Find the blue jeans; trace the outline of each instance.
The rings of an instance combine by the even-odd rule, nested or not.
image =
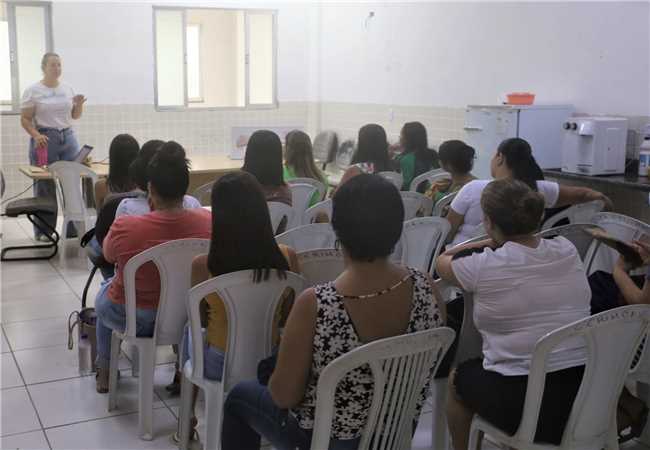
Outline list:
[[[48,165],[60,160],[70,161],[74,160],[79,151],[79,144],[71,127],[61,131],[50,128],[38,128],[38,132],[48,137]],[[41,180],[35,182],[34,191],[35,197],[44,197],[51,198],[56,206],[56,187],[53,180]],[[35,140],[31,137],[29,148],[29,158],[31,166],[37,164]],[[52,228],[56,228],[57,210],[51,214],[40,214],[44,222],[48,223]],[[37,238],[42,234],[40,230],[34,227],[35,235]],[[70,232],[71,233],[75,230],[73,225]]]
[[[278,450],[309,450],[311,443],[311,431],[300,428],[296,419],[288,410],[278,408],[273,401],[267,387],[260,384],[256,381],[245,381],[237,384],[229,393],[224,406],[224,411],[222,431],[222,450],[259,450],[261,435],[269,440],[273,447]],[[350,440],[330,440],[329,450],[357,450],[361,438]]]
[[[110,362],[111,340],[113,330],[120,332],[124,331],[126,324],[126,308],[124,304],[114,303],[108,296],[108,290],[112,282],[112,278],[103,282],[97,295],[95,302],[95,311],[97,316],[96,331],[97,350],[96,367],[103,369],[108,369]],[[136,308],[136,335],[139,337],[147,337],[153,335],[157,310],[153,309],[140,309]]]
[[[106,262],[103,257],[103,249],[95,236],[88,242],[87,249],[88,257],[93,264],[97,265],[105,281],[114,276],[114,266]]]
[[[211,380],[218,381],[222,381],[224,361],[224,352],[205,343],[203,355],[204,359],[204,377]],[[192,340],[191,335],[189,332],[189,324],[186,325],[184,330],[182,367],[184,367],[186,362],[191,359],[192,353]]]

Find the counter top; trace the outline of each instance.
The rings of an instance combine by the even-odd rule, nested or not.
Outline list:
[[[558,169],[549,169],[543,170],[544,176],[551,178],[574,180],[582,182],[587,182],[595,184],[607,184],[623,188],[647,192],[650,192],[650,179],[647,177],[635,177],[619,175],[592,176],[563,172]]]

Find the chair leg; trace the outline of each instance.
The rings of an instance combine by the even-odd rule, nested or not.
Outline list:
[[[153,384],[155,365],[155,347],[152,343],[148,343],[139,347],[138,356],[140,364],[139,391],[139,433],[142,440],[153,440],[152,424],[153,408]]]
[[[205,399],[205,417],[206,427],[206,437],[204,450],[219,450],[220,448],[222,421],[224,397],[223,399],[223,391],[221,389],[217,391],[206,392]]]
[[[193,383],[183,374],[181,378],[181,399],[179,415],[179,448],[182,450],[188,450],[189,447],[191,419],[192,415]]]
[[[14,261],[37,260],[49,260],[57,254],[58,251],[59,233],[41,218],[38,213],[26,215],[29,221],[46,236],[50,239],[50,244],[42,244],[23,246],[13,246],[3,248],[0,254],[0,261]],[[13,258],[4,256],[9,252],[19,250],[39,250],[42,249],[47,249],[51,251],[49,255],[39,256],[19,257]],[[34,220],[35,217],[40,220]]]
[[[117,383],[118,379],[119,357],[121,343],[121,339],[114,331],[111,337],[111,351],[109,371],[109,380],[108,411],[111,412],[117,408]]]
[[[445,411],[447,399],[447,378],[442,379],[435,379],[433,385],[433,394],[432,417],[433,421],[432,426],[432,439],[433,449],[437,449],[446,450],[448,447],[448,431]]]
[[[481,450],[484,436],[484,432],[477,427],[473,424],[470,430],[469,441],[468,446],[468,450]]]

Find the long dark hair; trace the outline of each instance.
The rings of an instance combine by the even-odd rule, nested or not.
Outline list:
[[[143,144],[135,160],[131,164],[129,168],[129,173],[131,178],[138,188],[145,192],[148,190],[148,185],[147,168],[149,163],[159,148],[165,144],[165,142],[161,140],[149,140]]]
[[[254,281],[268,280],[271,269],[277,269],[281,277],[289,267],[288,263],[275,241],[266,200],[260,184],[253,175],[241,170],[224,175],[214,184],[211,194],[212,216],[212,234],[207,264],[212,277],[241,270],[255,270]]]
[[[418,122],[406,122],[401,131],[402,142],[404,147],[404,154],[415,153],[415,177],[432,169],[439,167],[438,156],[436,151],[428,148],[428,139],[426,129],[422,123]]]
[[[459,140],[447,140],[440,145],[438,149],[438,153],[440,161],[450,172],[458,174],[468,174],[472,171],[475,154],[475,150],[464,142]]]
[[[283,172],[282,149],[282,144],[280,139],[276,133],[268,130],[260,130],[253,133],[248,142],[246,149],[244,163],[242,170],[247,172],[255,176],[261,185],[266,186],[280,186],[284,185]]]
[[[507,167],[512,171],[514,179],[521,181],[530,187],[532,190],[537,191],[537,181],[545,179],[543,173],[532,154],[532,149],[529,143],[523,139],[519,138],[511,138],[503,141],[498,147],[497,152],[503,155]]]
[[[351,164],[366,163],[373,163],[376,172],[390,170],[390,166],[388,152],[388,145],[387,136],[384,128],[376,124],[368,124],[360,128],[358,135],[357,148],[351,160]]]
[[[135,186],[135,184],[129,175],[129,167],[136,158],[139,150],[139,145],[135,138],[128,134],[119,134],[112,139],[109,149],[109,171],[107,179],[107,185],[110,191],[114,193],[121,193],[131,191]]]
[[[286,165],[292,168],[296,176],[310,178],[320,181],[324,183],[325,179],[320,171],[316,166],[313,155],[312,143],[308,134],[298,130],[293,130],[286,135],[286,151],[285,153]]]

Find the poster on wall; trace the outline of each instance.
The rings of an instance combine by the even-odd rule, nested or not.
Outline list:
[[[245,151],[250,136],[256,131],[264,129],[272,131],[280,137],[283,145],[286,143],[286,136],[290,131],[297,130],[304,131],[304,127],[300,126],[265,127],[263,125],[258,127],[232,127],[231,131],[232,145],[229,157],[232,159],[240,160],[244,159]]]

